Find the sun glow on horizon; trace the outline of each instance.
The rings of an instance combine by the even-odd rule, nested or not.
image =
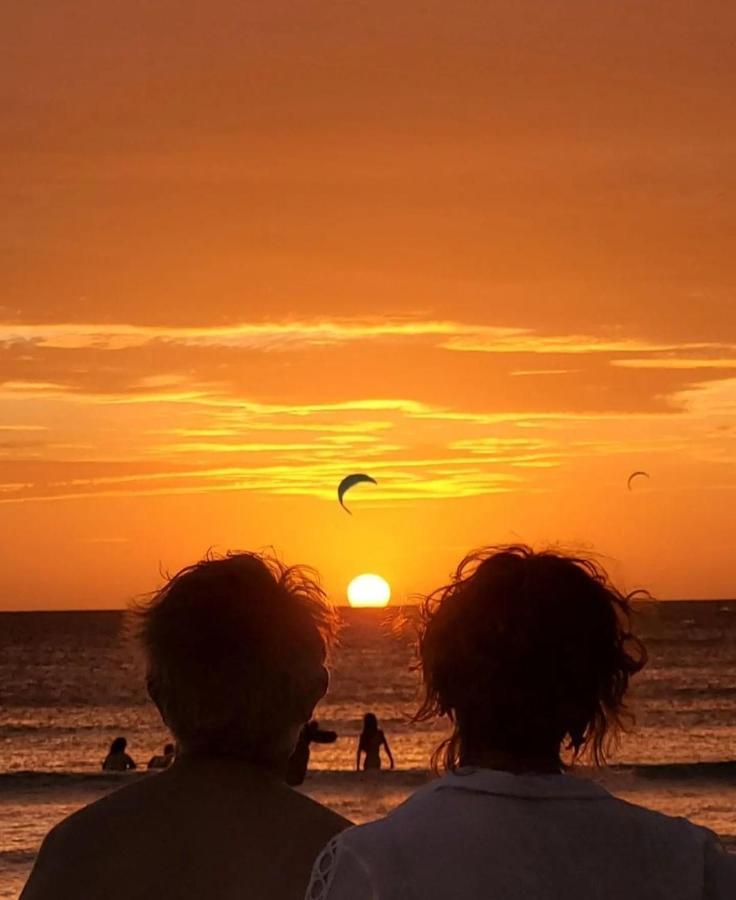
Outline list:
[[[347,593],[350,606],[354,608],[382,608],[388,605],[391,595],[391,591],[389,583],[379,575],[368,573],[364,573],[354,578],[348,586]]]

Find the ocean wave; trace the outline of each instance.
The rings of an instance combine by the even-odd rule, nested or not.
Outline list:
[[[632,775],[638,778],[653,780],[657,779],[673,781],[705,780],[736,783],[736,760],[718,761],[640,764],[628,765],[624,764],[610,766],[611,773]]]
[[[646,779],[658,779],[674,781],[705,780],[736,783],[736,760],[686,762],[614,764],[602,769],[580,766],[574,771],[582,777],[589,777],[604,781],[624,776]],[[54,788],[84,786],[104,788],[127,783],[144,777],[155,777],[155,773],[142,770],[125,773],[116,773],[85,771],[46,771],[21,770],[0,773],[0,790]],[[348,769],[314,769],[308,773],[307,783],[317,786],[321,783],[351,784],[365,780],[380,779],[391,780],[405,786],[421,785],[435,777],[430,770],[422,768],[386,769],[377,772],[358,772]]]
[[[11,865],[28,865],[34,861],[37,854],[37,850],[0,850],[0,867],[2,864]]]
[[[13,791],[52,789],[81,786],[104,788],[124,784],[142,777],[146,777],[152,775],[146,769],[127,773],[80,771],[50,771],[18,770],[9,772],[0,772],[0,792],[5,793]]]

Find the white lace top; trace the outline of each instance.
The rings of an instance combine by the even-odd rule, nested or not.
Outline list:
[[[354,900],[367,900],[379,896],[373,892],[370,874],[361,861],[344,843],[335,838],[327,845],[318,858],[314,866],[309,888],[306,896],[308,900],[327,900],[327,898],[349,896]]]
[[[478,900],[558,900],[562,897],[615,900],[736,900],[736,858],[727,855],[714,834],[683,819],[672,818],[619,800],[591,781],[567,775],[516,775],[488,770],[468,770],[447,776],[423,788],[383,820],[344,831],[327,846],[316,862],[306,900]]]

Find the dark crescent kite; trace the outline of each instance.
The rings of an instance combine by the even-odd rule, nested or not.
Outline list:
[[[648,473],[644,471],[639,470],[632,473],[629,477],[627,481],[627,487],[630,492],[632,488],[632,483],[634,479],[640,476],[649,479],[650,477]]]
[[[369,482],[377,485],[377,481],[367,474],[361,473],[354,473],[343,478],[338,487],[337,493],[340,504],[347,513],[353,515],[345,505],[343,501],[344,494],[355,485],[364,482]]]

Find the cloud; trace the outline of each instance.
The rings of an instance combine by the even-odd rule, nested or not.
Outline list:
[[[40,324],[0,323],[0,344],[12,345],[26,343],[40,347],[69,350],[86,349],[116,350],[144,346],[156,342],[174,343],[183,346],[239,347],[244,349],[281,350],[334,345],[355,341],[398,338],[411,339],[432,337],[445,338],[451,335],[472,335],[501,340],[525,333],[525,329],[406,318],[368,318],[267,322],[243,322],[225,326],[188,327],[92,323],[60,323]]]
[[[732,377],[710,382],[696,384],[686,390],[679,392],[674,399],[688,414],[701,418],[710,418],[714,419],[736,417],[736,378]]]
[[[562,451],[561,443],[545,439],[509,438],[486,437],[455,441],[450,444],[451,449],[463,451],[473,456],[481,457],[486,464],[497,464],[515,467],[528,467],[549,468],[559,465],[563,459],[572,454]]]
[[[383,431],[392,427],[391,422],[379,421],[330,423],[325,422],[313,423],[300,421],[294,422],[260,421],[250,419],[247,423],[247,430],[251,432],[256,431],[285,432],[310,432],[329,433],[333,432],[344,436],[348,434],[363,434]],[[234,425],[229,427],[197,428],[188,428],[184,427],[152,430],[148,432],[153,435],[191,438],[198,437],[212,438],[217,437],[235,437],[241,430]]]
[[[306,457],[303,465],[277,464],[201,469],[66,479],[40,485],[0,485],[0,503],[39,502],[117,496],[143,496],[231,491],[248,491],[281,496],[302,496],[334,501],[335,487],[344,473],[344,464],[338,459],[320,460]],[[511,474],[483,469],[473,460],[461,457],[441,457],[423,459],[375,460],[370,467],[380,483],[365,502],[369,504],[428,498],[465,497],[509,491],[520,478]],[[415,469],[421,470],[421,476],[412,474]]]
[[[8,380],[0,383],[0,395],[19,396],[52,396],[69,391],[69,386],[62,383],[44,381],[42,380],[35,381],[31,380]]]
[[[446,349],[459,352],[486,353],[518,353],[575,355],[633,353],[675,351],[684,349],[695,350],[705,350],[718,347],[718,343],[697,343],[671,344],[633,339],[608,339],[587,335],[567,335],[559,336],[541,335],[528,331],[520,334],[503,336],[453,337],[441,344]]]
[[[409,317],[353,318],[241,322],[228,325],[191,327],[113,323],[0,323],[0,343],[9,346],[26,344],[48,349],[67,350],[91,349],[112,351],[147,346],[157,342],[188,347],[212,347],[283,351],[334,346],[360,341],[429,341],[440,348],[455,352],[555,354],[563,355],[674,352],[684,350],[706,350],[720,347],[719,343],[697,342],[673,343],[634,338],[611,338],[589,335],[548,335],[522,327]],[[141,383],[153,387],[169,386],[177,381],[177,375],[154,375]]]
[[[736,369],[736,358],[711,358],[655,357],[646,359],[637,358],[612,360],[611,365],[622,368],[641,369],[684,370],[713,369]]]
[[[514,377],[526,377],[537,376],[579,374],[582,370],[580,369],[558,368],[560,369],[518,369],[510,371],[510,375]]]
[[[396,415],[492,424],[523,415],[528,422],[589,414],[667,412],[676,394],[689,386],[691,373],[700,370],[717,378],[720,367],[733,368],[736,352],[726,343],[657,341],[612,330],[611,335],[545,334],[503,323],[465,322],[417,315],[383,319],[355,317],[246,322],[228,326],[135,325],[116,323],[0,323],[0,348],[4,346],[0,374],[0,399],[16,401],[57,400],[90,407],[147,406],[159,409],[161,422],[146,422],[147,427],[228,428],[241,416],[248,416],[255,430],[269,430],[258,422],[266,415],[282,430],[299,418],[307,432],[315,415],[340,415],[335,427],[360,417],[371,407],[381,421]],[[42,402],[33,416],[40,425],[45,422]],[[220,413],[220,420],[203,422],[208,411]],[[175,410],[183,411],[176,421],[163,422],[166,410],[173,419]],[[260,400],[271,408],[266,411],[255,406]],[[23,362],[29,348],[35,360]]]
[[[679,413],[651,414],[614,413],[599,415],[561,411],[537,413],[484,413],[420,402],[409,398],[375,398],[329,403],[267,403],[197,392],[175,392],[173,408],[165,392],[158,395],[164,410],[156,404],[127,403],[128,395],[94,399],[65,393],[42,401],[45,415],[73,420],[77,429],[91,439],[87,443],[64,441],[55,432],[45,450],[48,459],[30,459],[20,451],[8,463],[0,502],[35,502],[115,496],[145,496],[232,491],[243,491],[275,496],[303,496],[333,502],[335,486],[348,468],[371,472],[380,483],[366,503],[388,505],[414,500],[480,496],[519,490],[540,491],[542,473],[572,465],[578,460],[646,450],[650,454],[689,447],[676,427],[683,417]],[[177,425],[177,416],[190,417],[205,402],[201,428]],[[68,415],[70,400],[80,412],[90,410],[88,420]],[[162,413],[165,421],[175,420],[171,427],[152,427],[146,423],[160,422]],[[217,464],[224,454],[235,464],[224,466]],[[96,435],[101,435],[101,448],[95,453]],[[569,427],[575,426],[575,440],[569,440]]]
[[[0,386],[5,406],[1,503],[236,491],[333,501],[335,486],[347,470],[371,471],[380,483],[365,503],[387,505],[412,501],[546,490],[564,480],[574,468],[613,456],[678,454],[681,458],[720,458],[722,441],[705,432],[714,409],[724,425],[736,415],[735,391],[723,381],[708,382],[726,362],[734,368],[728,344],[673,344],[625,336],[545,335],[519,328],[406,317],[394,319],[339,319],[272,322],[196,328],[96,324],[0,325],[0,337],[12,364]],[[393,375],[376,386],[370,365],[409,364],[424,365],[428,391],[420,379],[396,386]],[[311,351],[301,357],[259,357],[245,369],[236,369],[253,352],[280,348]],[[582,374],[573,393],[558,379],[543,391],[545,376]],[[352,370],[338,357],[323,367],[324,347],[346,348]],[[14,366],[26,344],[35,345],[37,361]],[[44,443],[30,447],[22,432],[44,431]],[[690,384],[689,371],[702,371],[703,384]],[[511,376],[541,376],[532,386]],[[546,357],[538,367],[528,361],[535,353]],[[391,347],[385,354],[373,353],[375,343]],[[355,347],[368,342],[368,353],[358,357]],[[611,395],[620,383],[627,388],[618,398]]]

